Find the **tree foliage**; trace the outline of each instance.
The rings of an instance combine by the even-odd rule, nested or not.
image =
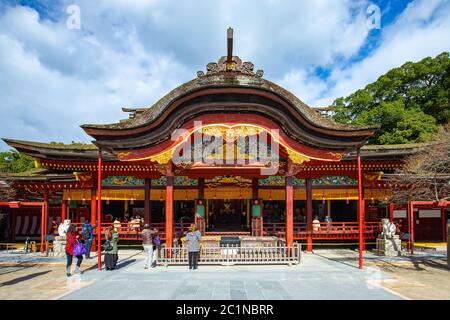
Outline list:
[[[11,150],[6,152],[0,152],[0,172],[7,173],[17,173],[26,171],[34,168],[34,159],[27,155],[18,152],[14,150]]]
[[[438,141],[427,145],[419,152],[408,157],[402,167],[395,172],[389,179],[390,183],[394,186],[394,201],[400,203],[404,203],[411,199],[416,200],[425,200],[429,201],[450,200],[450,131],[448,127],[440,134]]]
[[[362,125],[378,125],[381,129],[368,142],[374,144],[391,144],[424,142],[429,140],[433,135],[439,131],[439,127],[450,122],[450,59],[448,51],[433,58],[428,57],[416,63],[408,62],[397,68],[392,69],[377,80],[347,97],[336,99],[333,103],[333,118],[337,121],[342,123]]]

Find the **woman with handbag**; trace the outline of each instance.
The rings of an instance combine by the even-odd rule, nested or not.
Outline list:
[[[119,236],[117,232],[112,225],[107,228],[107,229],[105,237],[106,238],[105,249],[105,267],[107,271],[116,269],[116,265],[118,260],[118,246]]]
[[[67,257],[66,273],[69,278],[71,275],[71,267],[74,254],[77,258],[77,261],[74,273],[81,273],[80,268],[83,258],[83,254],[86,252],[83,244],[81,243],[79,235],[77,233],[75,225],[71,224],[67,230],[66,239],[66,259]],[[83,251],[84,248],[84,253]]]

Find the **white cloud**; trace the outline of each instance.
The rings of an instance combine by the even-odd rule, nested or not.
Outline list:
[[[331,103],[335,98],[348,95],[372,82],[392,68],[400,66],[407,61],[418,61],[428,56],[435,56],[450,49],[450,2],[445,0],[420,0],[411,3],[392,25],[382,29],[381,45],[363,60],[348,67],[335,67],[328,82],[329,89],[325,91],[328,97],[318,96],[319,105]]]
[[[226,28],[232,26],[235,30],[234,52],[245,60],[254,62],[256,68],[265,70],[265,77],[287,87],[307,103],[314,106],[325,105],[338,96],[346,95],[374,80],[385,71],[410,59],[417,60],[428,55],[434,55],[449,48],[449,1],[415,1],[394,24],[382,30],[381,45],[365,59],[347,67],[348,61],[357,55],[367,38],[366,17],[367,1],[297,1],[291,0],[269,1],[252,0],[246,1],[167,1],[157,0],[147,1],[103,0],[95,2],[84,0],[76,1],[81,10],[81,30],[67,30],[65,7],[74,1],[64,0],[58,5],[52,6],[52,11],[60,8],[61,12],[52,12],[53,20],[44,20],[34,9],[18,6],[4,9],[0,17],[0,137],[48,141],[90,140],[78,126],[85,123],[107,123],[116,122],[125,116],[121,111],[122,106],[149,106],[178,85],[195,77],[195,72],[226,53]],[[330,68],[331,76],[326,82],[313,73],[315,67]]]

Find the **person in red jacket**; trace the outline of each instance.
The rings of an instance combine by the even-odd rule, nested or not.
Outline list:
[[[71,224],[68,229],[66,236],[66,258],[67,256],[66,273],[69,278],[71,275],[70,271],[71,271],[72,260],[73,258],[74,247],[78,242],[80,237],[77,233],[75,225]],[[82,255],[78,255],[80,256],[75,256],[77,257],[77,261],[75,271],[75,273],[81,273],[80,268],[83,257]]]

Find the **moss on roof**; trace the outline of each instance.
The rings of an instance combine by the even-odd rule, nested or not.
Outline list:
[[[424,147],[430,144],[428,143],[411,143],[409,144],[401,144],[381,145],[366,145],[361,148],[363,150],[390,150],[409,149],[414,149]]]
[[[48,172],[48,170],[44,168],[34,168],[23,172],[17,173],[8,173],[7,176],[12,177],[31,177],[44,174]]]
[[[3,139],[6,143],[16,145],[20,145],[33,147],[53,149],[66,150],[98,150],[97,146],[93,144],[89,144],[74,142],[70,144],[67,144],[59,142],[52,142],[48,143],[28,141],[8,139]]]

